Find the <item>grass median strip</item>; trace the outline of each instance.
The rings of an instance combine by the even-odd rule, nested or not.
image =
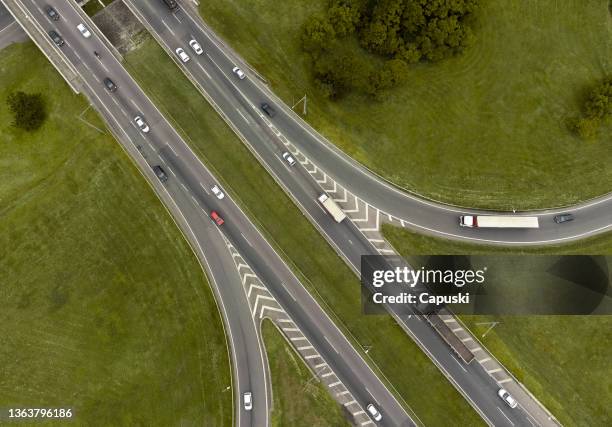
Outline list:
[[[569,132],[565,123],[567,119],[580,113],[583,91],[612,71],[611,23],[608,0],[580,1],[532,0],[480,1],[481,9],[474,17],[475,44],[460,55],[435,64],[419,64],[410,67],[405,86],[394,91],[381,103],[364,96],[352,95],[335,102],[325,99],[315,87],[307,57],[301,50],[302,26],[306,19],[327,7],[329,0],[286,0],[271,7],[267,0],[218,0],[200,3],[201,15],[226,41],[270,81],[275,92],[290,106],[307,94],[308,101],[307,121],[349,155],[399,185],[432,198],[456,204],[510,210],[570,204],[612,191],[612,151],[610,147],[611,122],[600,130],[598,138],[589,142],[581,141]]]
[[[368,358],[391,382],[397,393],[426,425],[447,425],[448,419],[463,419],[466,425],[478,425],[483,423],[469,405],[431,362],[391,318],[383,316],[365,316],[361,314],[359,281],[250,153],[165,53],[153,40],[149,39],[135,51],[126,55],[126,67],[166,116],[174,122],[192,148],[215,173],[227,190],[231,191],[260,229],[281,252],[311,291],[357,345],[369,347]]]
[[[83,97],[75,95],[32,43],[13,45],[0,52],[0,230],[0,296],[4,302],[0,315],[0,367],[0,408],[72,408],[74,425],[137,425],[160,426],[200,423],[205,418],[209,425],[228,426],[232,423],[232,395],[220,393],[230,382],[229,360],[221,320],[207,281],[194,255],[165,209]],[[5,101],[7,94],[14,90],[43,93],[49,117],[41,129],[30,134],[14,130]]]
[[[463,320],[491,352],[565,425],[609,425],[612,421],[609,404],[612,399],[612,347],[612,316],[461,316]],[[402,229],[385,225],[384,234],[402,255],[471,254],[612,254],[612,232],[582,241],[555,246],[517,249],[471,244],[424,236]],[[479,324],[487,322],[500,322],[482,337],[490,325]]]
[[[305,427],[350,426],[343,415],[340,407],[306,366],[271,321],[265,319],[262,325],[262,333],[267,353],[271,376],[273,399],[271,417],[271,423],[273,427],[291,426],[296,427]]]

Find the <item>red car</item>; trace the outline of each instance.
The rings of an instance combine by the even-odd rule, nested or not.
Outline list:
[[[225,223],[224,222],[224,221],[219,214],[215,211],[211,211],[210,215],[213,220],[215,221],[218,226],[220,226]]]

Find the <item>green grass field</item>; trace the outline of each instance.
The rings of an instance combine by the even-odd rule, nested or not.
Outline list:
[[[609,406],[612,399],[612,346],[612,316],[462,316],[463,320],[492,353],[550,410],[564,425],[597,426],[612,425],[612,416]],[[402,255],[437,254],[495,254],[499,253],[548,254],[612,254],[612,233],[569,244],[552,247],[523,249],[519,251],[505,248],[469,244],[424,236],[386,225],[383,233]],[[489,325],[476,325],[480,322],[501,322],[482,338]]]
[[[317,96],[300,43],[301,25],[307,17],[325,7],[327,0],[310,1],[290,0],[273,4],[262,0],[219,0],[214,2],[201,2],[200,11],[205,20],[258,70],[268,78],[274,90],[289,106],[306,94],[309,98],[307,121],[351,156],[397,184],[424,196],[456,204],[501,209],[548,207],[574,203],[612,191],[612,122],[602,128],[596,141],[584,142],[574,137],[566,130],[565,119],[579,114],[582,94],[587,88],[612,70],[612,22],[607,0],[541,0],[480,1],[482,8],[475,18],[476,44],[461,55],[438,64],[422,64],[412,67],[406,87],[394,91],[381,103],[355,95],[334,103]]]
[[[232,395],[218,393],[230,383],[229,359],[221,320],[206,279],[194,255],[158,199],[113,138],[106,131],[99,132],[78,117],[101,129],[106,129],[98,116],[88,109],[84,98],[74,94],[33,44],[12,45],[0,53],[0,296],[4,304],[0,313],[0,425],[8,407],[73,408],[75,425],[104,426],[135,426],[201,425],[203,418],[212,426],[232,425]],[[50,118],[37,133],[26,134],[11,127],[5,100],[11,90],[44,93]]]
[[[125,56],[127,68],[167,117],[172,119],[193,149],[214,172],[227,191],[240,202],[241,206],[292,266],[303,282],[359,348],[364,345],[372,346],[367,356],[391,382],[401,396],[426,425],[445,426],[449,418],[463,420],[464,425],[482,425],[482,422],[469,405],[414,343],[391,318],[379,316],[366,317],[361,314],[360,289],[359,280],[341,260],[243,145],[178,69],[174,63],[150,38],[146,43]]]
[[[271,376],[273,399],[271,417],[271,425],[275,427],[291,426],[296,427],[331,427],[350,426],[342,414],[340,405],[334,401],[329,393],[313,375],[301,359],[289,345],[285,339],[271,321],[265,319],[262,325],[262,333],[267,353]]]

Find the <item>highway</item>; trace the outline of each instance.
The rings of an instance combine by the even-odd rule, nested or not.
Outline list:
[[[612,229],[612,193],[572,207],[532,212],[540,218],[540,228],[536,230],[471,229],[459,227],[457,216],[467,214],[491,213],[485,211],[456,207],[423,199],[401,190],[377,176],[339,150],[306,123],[277,97],[258,78],[248,78],[232,90],[226,88],[226,94],[234,104],[244,104],[245,101],[257,106],[266,101],[276,109],[277,115],[271,120],[285,137],[318,167],[347,189],[383,212],[404,221],[406,225],[419,231],[451,238],[493,243],[514,244],[552,244],[582,238]],[[156,27],[160,34],[186,47],[186,42],[191,34],[206,44],[205,51],[213,66],[221,69],[226,78],[230,78],[231,70],[235,62],[229,50],[219,43],[216,37],[192,20],[183,20],[181,29],[170,19],[161,2],[140,2],[129,0],[134,4],[138,3],[140,9],[150,17],[157,16],[157,24],[163,19],[168,28]],[[552,216],[566,212],[575,213],[576,221],[564,224],[553,223]]]
[[[146,23],[167,51],[174,57],[174,50],[182,46],[191,57],[189,62],[180,65],[191,79],[202,88],[204,93],[214,104],[236,132],[240,135],[259,160],[292,197],[309,218],[337,249],[358,274],[361,255],[378,254],[377,249],[352,222],[336,223],[324,212],[316,200],[322,189],[308,172],[299,166],[290,167],[281,159],[285,146],[270,126],[271,121],[285,136],[301,150],[306,145],[310,157],[319,150],[321,156],[327,159],[336,157],[323,151],[327,146],[307,138],[297,130],[286,130],[293,127],[301,130],[301,125],[294,122],[292,115],[283,112],[284,107],[275,102],[275,98],[261,91],[257,78],[238,79],[232,72],[233,64],[197,20],[186,9],[171,14],[161,2],[142,2],[128,1],[140,19]],[[492,425],[527,425],[542,423],[543,414],[532,415],[521,408],[513,410],[505,406],[495,394],[500,387],[479,363],[466,365],[459,361],[435,331],[418,316],[407,317],[394,315],[403,328],[423,349],[488,423]],[[347,181],[340,181],[354,192],[359,185],[349,184],[360,181],[355,177],[362,174],[353,163],[342,161],[340,173],[326,171],[336,178],[346,173]],[[262,101],[268,101],[279,112],[272,120],[265,119],[258,108]],[[205,50],[203,55],[195,55],[190,49],[187,42],[195,37]],[[433,205],[424,204],[447,220],[456,221],[456,216]],[[368,182],[377,186],[372,193],[387,192],[387,184],[369,178]],[[391,189],[396,195],[401,193]],[[414,210],[422,209],[419,205]],[[459,228],[454,221],[454,228]]]
[[[156,191],[183,231],[199,259],[208,271],[228,333],[229,344],[233,355],[236,412],[239,425],[267,425],[267,396],[264,364],[258,335],[253,332],[253,319],[227,256],[223,255],[228,252],[213,242],[222,242],[220,232],[233,244],[362,407],[373,401],[378,403],[384,418],[378,425],[405,426],[414,425],[403,408],[259,232],[228,194],[220,201],[209,190],[217,181],[146,96],[117,60],[95,30],[90,38],[83,37],[75,27],[86,19],[72,2],[55,0],[47,2],[56,8],[62,17],[59,21],[51,21],[36,1],[13,2],[26,10],[28,17],[47,31],[55,28],[66,42],[59,50],[77,70],[83,83],[83,91],[103,117],[124,148]],[[249,415],[241,409],[240,394],[246,390],[253,390],[255,407]],[[152,129],[144,135],[133,123],[133,116],[141,114]],[[170,177],[165,183],[160,182],[150,168],[160,164]],[[224,225],[217,227],[208,216],[214,209],[226,220]],[[102,82],[109,76],[118,88],[113,92],[107,90]],[[94,51],[99,52],[100,58],[94,57]],[[319,216],[326,218],[324,214],[319,208]],[[52,46],[43,49],[59,49]],[[86,25],[93,30],[89,21]]]

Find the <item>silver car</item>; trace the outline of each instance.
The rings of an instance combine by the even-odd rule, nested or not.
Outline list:
[[[184,50],[183,48],[177,48],[175,51],[177,55],[181,60],[184,63],[188,62],[190,59],[190,58]]]
[[[211,189],[211,190],[219,200],[223,199],[224,197],[224,193],[223,193],[218,185],[214,185]]]
[[[512,397],[508,391],[502,388],[498,392],[498,396],[511,408],[515,408],[518,404],[518,402]]]
[[[141,116],[136,116],[134,119],[134,121],[139,128],[143,133],[148,133],[150,129],[146,122],[144,120]]]

